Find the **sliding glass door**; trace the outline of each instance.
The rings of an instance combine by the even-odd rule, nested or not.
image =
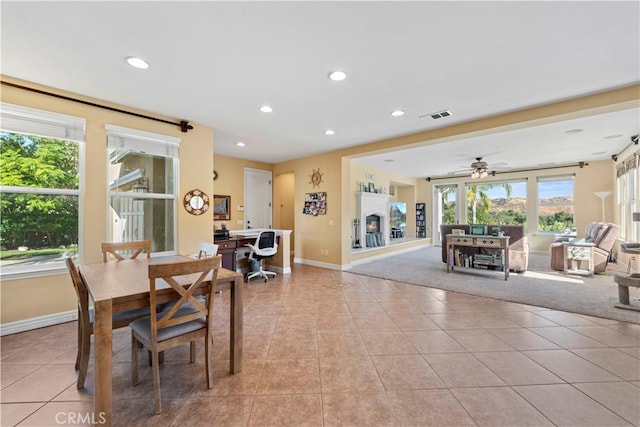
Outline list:
[[[439,245],[442,241],[442,237],[440,234],[440,224],[454,224],[458,223],[458,205],[457,201],[458,197],[458,184],[447,184],[445,185],[434,185],[433,208],[433,239],[432,243],[435,245]]]

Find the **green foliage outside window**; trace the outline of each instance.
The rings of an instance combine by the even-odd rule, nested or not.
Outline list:
[[[6,258],[21,245],[31,248],[55,248],[76,246],[78,239],[78,196],[70,194],[46,194],[48,189],[69,190],[78,190],[79,184],[78,143],[54,139],[4,132],[0,133],[0,185],[15,187],[15,191],[9,190],[0,194],[0,243],[2,247],[2,257]],[[22,189],[33,189],[33,192],[22,192]]]
[[[543,215],[539,216],[538,223],[538,227],[539,231],[557,232],[566,230],[570,230],[574,229],[574,216],[572,213],[565,211],[560,211],[550,215]]]

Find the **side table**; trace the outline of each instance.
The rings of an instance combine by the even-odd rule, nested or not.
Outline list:
[[[563,243],[565,255],[564,258],[564,270],[565,274],[571,274],[593,276],[594,274],[594,263],[593,250],[594,244],[585,242],[584,239],[578,239]],[[587,268],[584,268],[583,263],[587,263]]]

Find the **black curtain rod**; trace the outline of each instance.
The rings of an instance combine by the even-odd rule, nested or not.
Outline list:
[[[639,137],[640,135],[636,134],[636,135],[630,137],[631,141],[621,152],[617,154],[613,154],[611,157],[614,162],[617,162],[619,155],[630,147],[634,145],[638,145],[639,143]]]
[[[499,172],[493,171],[489,172],[490,176],[495,176],[498,174],[503,174],[523,172],[544,170],[564,168],[577,166],[581,168],[589,165],[589,163],[583,162],[579,162],[575,164],[570,164],[554,166],[550,166],[541,168],[529,168]],[[464,177],[464,175],[445,175],[447,176],[431,177],[427,177],[424,179],[428,182],[435,180],[450,179],[460,177]]]
[[[41,90],[4,81],[0,81],[1,84],[15,88],[21,89],[44,95],[50,96],[65,100],[79,103],[90,106],[104,109],[137,117],[155,121],[180,127],[181,131],[185,133],[194,128],[187,120],[182,120],[178,123],[154,117],[128,111],[79,99],[53,93]]]

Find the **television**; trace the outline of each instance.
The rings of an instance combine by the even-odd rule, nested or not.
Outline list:
[[[389,204],[390,214],[389,212],[390,224],[391,229],[403,229],[406,225],[406,214],[407,212],[406,203],[402,202],[390,202]]]
[[[469,234],[472,235],[487,235],[487,225],[471,224],[469,226]]]

